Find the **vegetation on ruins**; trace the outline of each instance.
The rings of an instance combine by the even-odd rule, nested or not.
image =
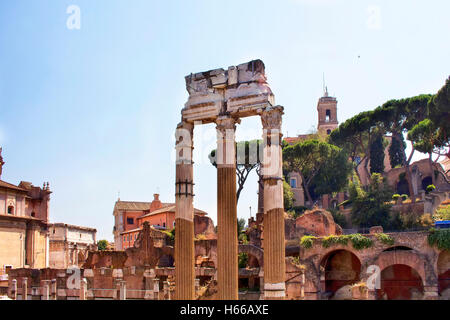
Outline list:
[[[294,207],[295,198],[294,197],[294,193],[293,193],[290,185],[284,180],[283,181],[283,191],[284,205],[285,211],[290,212],[292,212]]]
[[[351,216],[352,222],[359,227],[367,228],[379,225],[385,228],[389,226],[390,214],[390,210],[392,206],[390,202],[392,198],[392,192],[386,182],[379,173],[373,173],[372,178],[367,191],[363,190],[357,182],[352,182],[349,189],[350,199],[352,203]]]
[[[433,216],[434,221],[437,221],[450,220],[450,200],[448,200],[441,203],[441,204],[437,209],[434,215]]]
[[[108,245],[108,241],[106,240],[99,240],[97,243],[97,247],[99,251],[102,251],[107,250]]]
[[[169,241],[174,241],[175,239],[175,228],[173,228],[173,229],[169,231],[165,230],[161,230],[161,232],[162,232],[168,236]]]
[[[427,239],[430,246],[436,246],[438,249],[443,250],[450,250],[450,230],[443,229],[439,229],[431,228],[428,235]]]
[[[430,184],[432,185],[428,185],[426,188],[426,192],[427,194],[434,191],[436,188],[434,184]]]
[[[301,177],[303,188],[306,194],[308,201],[312,205],[313,201],[311,193],[320,194],[327,194],[343,190],[347,184],[347,180],[351,170],[351,166],[348,162],[348,156],[342,149],[328,143],[314,139],[300,141],[293,145],[288,145],[283,148],[283,167],[285,171],[298,173]]]
[[[300,258],[299,256],[292,256],[294,257],[289,257],[290,262],[303,272],[306,270],[306,266],[305,265],[301,263]]]
[[[248,254],[246,253],[239,253],[238,256],[238,268],[246,268],[248,263]]]
[[[377,239],[377,240],[386,245],[388,245],[390,246],[394,244],[394,240],[391,236],[384,233],[376,233],[375,236]]]
[[[360,250],[372,247],[374,245],[374,241],[370,237],[357,233],[353,234],[345,235],[332,235],[321,238],[321,244],[323,248],[328,248],[334,245],[341,245],[346,246],[350,243],[355,250]],[[303,248],[308,249],[312,247],[315,240],[320,239],[314,236],[304,235],[300,240],[300,246]],[[384,233],[376,233],[375,237],[378,241],[386,245],[390,246],[394,244],[394,240],[391,236]]]
[[[317,237],[313,236],[304,235],[300,240],[300,246],[303,248],[308,249],[312,247],[315,239],[317,239]]]
[[[324,237],[322,240],[322,246],[325,248],[327,248],[331,246],[332,245],[340,244],[343,245],[347,245],[348,243],[349,237],[347,236],[343,236],[329,235],[331,236]]]

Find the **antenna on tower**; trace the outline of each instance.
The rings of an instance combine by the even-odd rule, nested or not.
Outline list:
[[[323,93],[325,93],[325,82],[324,71],[323,74]]]

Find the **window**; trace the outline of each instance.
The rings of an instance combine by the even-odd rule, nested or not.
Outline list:
[[[290,180],[290,184],[291,188],[296,188],[296,179],[295,178],[291,178]]]
[[[32,212],[31,215],[31,217],[35,217],[35,212]]]
[[[163,225],[164,229],[166,227],[166,223],[164,221]]]
[[[328,108],[326,111],[326,115],[325,122],[330,122],[331,112]]]
[[[126,240],[126,236],[124,236],[123,239],[124,243]]]
[[[328,136],[329,135],[331,134],[331,130],[329,128],[327,131]]]
[[[13,206],[9,206],[7,210],[7,213],[12,215],[13,213],[14,215],[14,207]]]
[[[127,218],[127,224],[134,224],[134,219],[132,218]]]

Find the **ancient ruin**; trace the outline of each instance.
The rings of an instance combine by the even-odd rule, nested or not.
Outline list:
[[[264,184],[264,213],[266,244],[264,253],[266,262],[264,291],[266,298],[285,298],[285,288],[283,279],[284,269],[284,239],[281,143],[281,119],[283,112],[283,107],[275,105],[274,96],[267,82],[264,63],[259,59],[236,66],[231,66],[227,70],[217,69],[193,74],[186,76],[186,88],[189,94],[189,98],[182,111],[182,119],[176,130],[176,222],[177,230],[175,244],[176,276],[176,299],[194,299],[194,246],[193,217],[193,161],[192,157],[194,125],[210,123],[216,123],[217,135],[217,157],[218,241],[218,281],[219,299],[238,299],[237,225],[236,196],[235,130],[240,118],[259,115],[264,129],[263,140],[264,146],[263,156],[264,162],[262,167]]]

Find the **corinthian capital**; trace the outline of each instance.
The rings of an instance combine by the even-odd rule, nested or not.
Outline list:
[[[281,106],[276,106],[274,107],[269,107],[262,111],[261,115],[261,119],[263,127],[263,129],[281,129],[282,117],[284,108]]]
[[[226,132],[230,130],[236,131],[236,123],[238,123],[241,121],[240,120],[225,116],[220,116],[222,117],[217,118],[216,123],[216,130],[225,136]]]

